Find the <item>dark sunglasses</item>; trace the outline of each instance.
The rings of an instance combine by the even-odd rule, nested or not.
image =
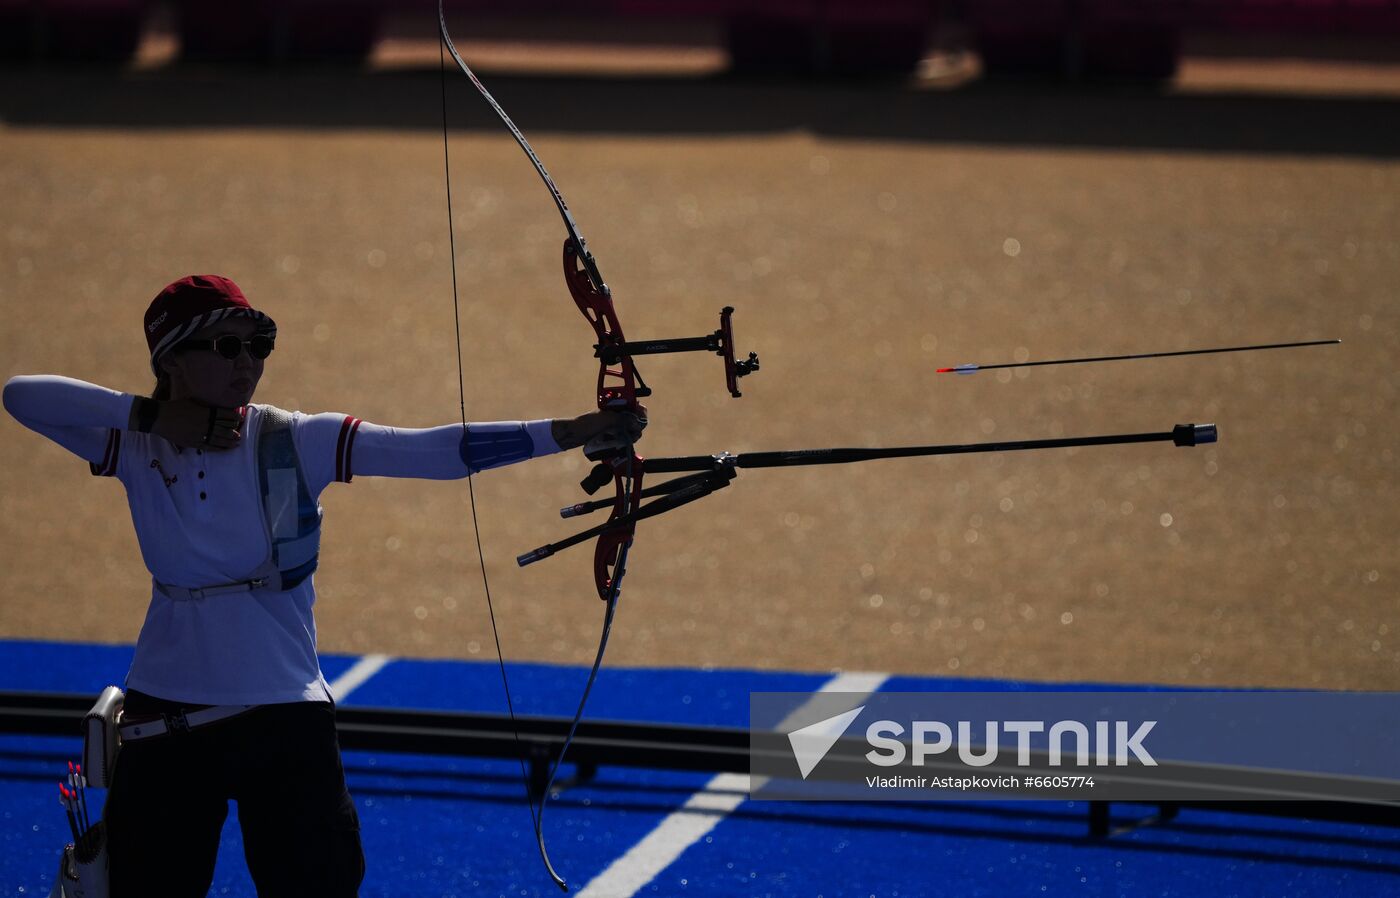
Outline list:
[[[194,340],[183,343],[181,348],[202,349],[212,349],[225,359],[233,360],[239,357],[246,345],[250,358],[259,360],[266,359],[274,348],[274,338],[265,334],[256,334],[245,341],[232,334],[226,334],[210,340]]]

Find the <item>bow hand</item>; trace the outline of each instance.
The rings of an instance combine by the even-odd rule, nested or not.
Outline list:
[[[586,457],[595,461],[609,456],[628,453],[632,445],[639,441],[647,424],[647,418],[631,411],[602,410],[584,414],[572,419],[556,419],[552,424],[551,433],[556,443],[565,450],[583,446]]]

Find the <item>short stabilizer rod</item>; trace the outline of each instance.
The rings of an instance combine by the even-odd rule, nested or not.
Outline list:
[[[643,491],[642,496],[662,495],[663,497],[644,505],[631,512],[557,542],[545,545],[517,557],[518,566],[523,567],[551,556],[561,550],[586,541],[613,530],[631,525],[638,521],[670,511],[697,500],[727,486],[737,474],[732,468],[718,468],[678,478]],[[571,509],[561,509],[561,516],[569,517]],[[611,499],[602,504],[608,507],[615,505]],[[598,503],[584,503],[588,505],[598,505]],[[573,514],[583,513],[574,510]]]

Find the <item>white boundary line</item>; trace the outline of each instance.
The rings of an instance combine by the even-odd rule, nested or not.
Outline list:
[[[714,777],[679,809],[666,817],[658,826],[605,869],[578,893],[578,898],[630,898],[643,888],[672,863],[688,848],[700,840],[749,797],[751,783],[748,774],[723,773]],[[888,678],[888,674],[853,672],[840,674],[827,682],[817,691],[827,693],[857,693],[868,695],[878,690]],[[778,728],[782,729],[806,710],[805,705],[792,713]]]
[[[328,688],[335,702],[340,704],[352,692],[368,680],[393,660],[392,656],[377,654],[370,654],[362,657],[332,682],[328,684]]]

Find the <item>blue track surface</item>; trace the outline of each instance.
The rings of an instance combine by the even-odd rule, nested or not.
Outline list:
[[[741,896],[1228,896],[1400,896],[1400,830],[1192,811],[1172,822],[1097,842],[1085,838],[1084,807],[1062,802],[891,805],[799,804],[745,801],[638,893],[646,895]],[[368,867],[363,896],[558,895],[540,867],[516,763],[346,752],[347,776],[361,816]],[[590,785],[566,790],[545,815],[548,840],[555,864],[571,882],[582,886],[645,836],[711,778],[706,775],[604,768]],[[47,895],[67,831],[54,786],[80,749],[78,738],[0,737],[0,895]],[[603,670],[588,709],[589,718],[746,726],[749,691],[814,691],[827,676],[765,671]],[[356,690],[344,704],[491,711],[505,710],[495,663],[397,660]],[[131,647],[0,641],[0,689],[91,692],[124,677]],[[518,663],[509,667],[517,713],[571,715],[586,670]],[[229,814],[213,895],[252,896],[235,815]],[[1046,688],[1005,681],[890,678],[885,691]],[[329,680],[350,667],[356,658],[325,656],[322,664]]]

